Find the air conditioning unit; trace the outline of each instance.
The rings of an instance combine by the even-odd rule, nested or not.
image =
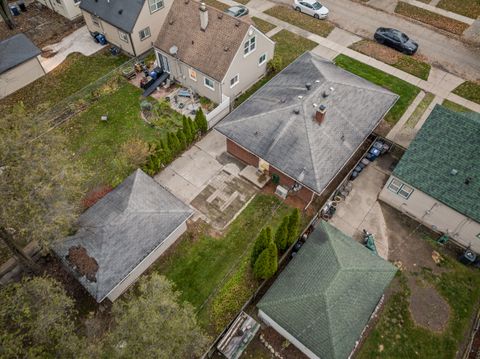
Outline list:
[[[281,198],[284,199],[286,199],[288,194],[288,189],[280,185],[279,184],[276,188],[275,194]]]

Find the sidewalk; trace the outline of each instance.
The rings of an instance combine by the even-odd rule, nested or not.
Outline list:
[[[296,34],[308,38],[321,46],[316,48],[312,51],[331,60],[338,54],[343,54],[403,80],[418,87],[423,91],[432,93],[440,98],[447,99],[476,112],[480,112],[480,105],[451,93],[456,87],[465,81],[465,80],[437,68],[432,68],[428,81],[423,80],[370,57],[355,51],[332,40],[338,37],[338,33],[334,31],[326,38],[317,35],[264,13],[262,9],[267,9],[275,5],[267,0],[253,0],[247,4],[251,15],[262,19],[271,23],[281,29],[285,29]],[[229,5],[237,4],[231,0],[220,0]],[[277,33],[272,31],[269,33]]]

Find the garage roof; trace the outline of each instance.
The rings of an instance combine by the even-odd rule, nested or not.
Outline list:
[[[392,265],[326,222],[322,222],[308,238],[298,253],[281,273],[277,279],[257,305],[260,309],[297,340],[320,358],[344,359],[349,356],[384,292],[398,270]]]
[[[192,215],[193,211],[186,205],[139,169],[131,175],[121,184],[82,214],[78,220],[79,229],[76,234],[56,243],[54,247],[55,252],[66,266],[94,298],[99,302],[105,299],[112,290],[174,231]],[[86,268],[76,267],[68,258],[76,249],[84,251],[82,261]]]
[[[0,74],[5,72],[37,56],[41,53],[40,49],[35,46],[23,33],[12,36],[0,42]]]
[[[349,72],[311,53],[307,52],[288,66],[230,114],[216,126],[217,130],[247,150],[268,162],[276,168],[317,193],[321,193],[338,172],[380,122],[386,113],[398,99],[397,95]],[[316,109],[321,105],[326,105],[326,113],[324,121],[320,124],[314,120]],[[309,91],[305,86],[308,82],[311,86]]]

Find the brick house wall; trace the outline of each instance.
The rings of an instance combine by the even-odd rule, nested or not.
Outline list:
[[[227,138],[227,152],[246,163],[253,166],[258,168],[259,161],[259,157],[246,150],[231,140]],[[280,184],[285,187],[291,188],[296,181],[291,178],[280,171],[271,165],[270,164],[269,169],[270,175],[274,174],[278,175],[280,180]],[[302,187],[302,189],[295,193],[290,194],[299,197],[303,201],[307,203],[312,199],[313,192],[306,187]]]

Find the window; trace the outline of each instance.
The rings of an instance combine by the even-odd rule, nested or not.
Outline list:
[[[244,56],[246,56],[250,53],[254,51],[256,47],[256,37],[254,36],[244,43]]]
[[[195,70],[191,69],[189,69],[189,75],[190,79],[195,80],[193,81],[197,81],[197,75]]]
[[[230,81],[230,86],[231,88],[238,84],[239,82],[239,74],[235,75]]]
[[[212,79],[205,77],[204,80],[204,85],[212,90],[214,90],[214,83]]]
[[[150,29],[151,28],[147,27],[144,29],[139,31],[139,36],[142,41],[147,38],[151,36]]]
[[[128,39],[128,34],[125,33],[121,31],[119,31],[119,36],[121,40],[128,43],[129,42]]]
[[[92,22],[95,26],[100,27],[100,23],[99,18],[93,15],[91,15],[91,18]]]
[[[149,0],[149,3],[150,13],[153,13],[159,10],[164,7],[164,1],[162,0]]]
[[[258,64],[259,66],[263,65],[266,61],[267,57],[267,54],[262,54],[259,59]]]
[[[392,179],[392,180],[388,186],[388,189],[393,192],[405,199],[408,199],[413,192],[413,188],[407,185],[396,179]]]

